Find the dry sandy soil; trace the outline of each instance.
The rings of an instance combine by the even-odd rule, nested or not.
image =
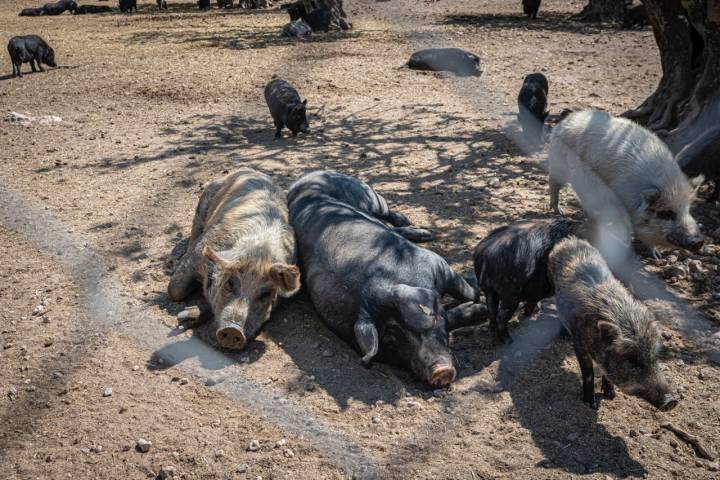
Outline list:
[[[656,300],[667,341],[664,366],[681,398],[680,406],[666,415],[623,393],[594,413],[580,401],[578,367],[567,340],[555,339],[551,303],[537,320],[514,324],[515,345],[507,349],[495,346],[486,327],[467,328],[452,337],[460,378],[449,391],[432,392],[406,372],[380,365],[370,370],[362,369],[355,353],[323,327],[304,293],[282,305],[263,333],[244,354],[213,356],[204,331],[179,332],[174,326],[180,304],[169,303],[165,291],[177,250],[188,233],[197,197],[205,183],[238,166],[249,165],[271,174],[284,188],[301,173],[328,167],[366,179],[417,224],[437,231],[439,239],[429,245],[461,270],[469,270],[471,247],[492,228],[520,218],[549,218],[542,156],[528,156],[514,143],[516,96],[524,74],[540,70],[550,78],[551,113],[594,105],[617,114],[640,103],[659,81],[659,60],[651,33],[577,24],[567,18],[582,7],[580,1],[545,1],[538,21],[521,19],[520,2],[450,1],[433,2],[346,0],[355,28],[350,33],[318,35],[305,44],[277,37],[286,15],[276,10],[198,12],[193,4],[170,0],[169,12],[157,12],[153,1],[140,1],[140,13],[30,18],[16,16],[30,1],[6,0],[0,3],[0,44],[16,34],[40,33],[54,48],[61,68],[12,80],[7,56],[0,59],[0,114],[59,115],[63,122],[47,125],[0,122],[0,255],[0,479],[153,478],[163,466],[174,466],[177,478],[395,478],[399,479],[562,478],[712,478],[718,465],[699,458],[693,448],[659,426],[667,420],[699,437],[712,452],[720,452],[720,368],[708,356],[718,349],[720,247],[710,244],[698,258],[679,254],[678,265],[700,259],[703,271],[665,282],[665,262],[643,260],[644,269],[687,311]],[[312,134],[275,140],[261,89],[274,73],[291,81],[308,100]],[[433,45],[464,47],[481,55],[484,73],[480,79],[421,73],[399,68],[416,48]],[[700,202],[694,211],[707,233],[719,228],[718,207]],[[154,443],[147,454],[135,450],[139,437]],[[572,215],[580,215],[569,193],[563,194]],[[536,351],[532,341],[550,337],[549,345]],[[247,450],[252,439],[260,443],[258,451]],[[45,313],[32,314],[43,303]]]

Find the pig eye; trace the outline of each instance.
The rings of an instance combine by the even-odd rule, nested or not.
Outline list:
[[[264,302],[268,301],[271,297],[272,293],[272,289],[266,289],[260,292],[259,299],[260,302]]]
[[[675,220],[676,216],[675,212],[671,210],[665,210],[661,211],[657,211],[657,217],[661,219],[668,220]]]

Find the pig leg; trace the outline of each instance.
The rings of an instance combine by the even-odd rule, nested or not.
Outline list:
[[[197,254],[193,251],[188,251],[182,258],[170,280],[168,288],[168,295],[172,301],[180,301],[187,297],[192,291],[193,284],[196,278],[196,274]]]
[[[582,391],[583,401],[589,404],[592,409],[596,410],[598,409],[598,405],[594,390],[594,370],[592,357],[586,348],[579,341],[575,340],[574,345],[576,356],[580,366],[582,378]]]
[[[404,226],[402,227],[396,227],[392,228],[393,232],[394,232],[411,241],[416,243],[420,243],[432,241],[434,239],[434,235],[430,231],[413,226]]]
[[[31,70],[33,73],[37,72],[37,69],[35,65],[35,58],[32,58],[31,56],[30,61]]]
[[[533,317],[538,311],[540,307],[540,303],[536,301],[529,300],[524,303],[523,308],[523,316],[529,318]]]
[[[713,202],[720,200],[720,177],[714,179],[714,184],[715,184],[713,192],[708,199],[708,201]]]
[[[203,303],[196,306],[188,307],[178,313],[177,317],[179,325],[185,328],[191,328],[201,324],[208,320],[213,314],[212,310],[209,305]]]
[[[562,184],[552,179],[552,176],[549,181],[550,187],[550,209],[559,215],[564,215],[563,211],[559,206],[559,194],[562,187]]]
[[[448,321],[448,331],[467,326],[480,324],[487,319],[488,311],[486,307],[472,302],[468,302],[457,306],[447,311]]]
[[[354,326],[355,337],[359,347],[363,355],[361,361],[364,366],[369,367],[373,357],[379,352],[379,335],[376,327],[367,312],[361,311]]]
[[[499,303],[499,298],[496,292],[490,289],[485,289],[484,291],[486,299],[486,305],[488,310],[489,316],[489,322],[491,330],[494,332],[497,330],[497,318]]]
[[[283,127],[283,122],[278,120],[274,120],[274,122],[276,129],[275,138],[281,138],[282,134],[281,132]]]
[[[510,301],[506,301],[506,299],[500,299],[500,307],[497,314],[496,321],[496,329],[495,334],[498,341],[502,343],[508,344],[512,343],[512,339],[508,332],[508,323],[515,313],[519,305],[519,301],[512,299]]]
[[[602,378],[602,382],[601,386],[603,397],[609,400],[615,399],[615,390],[613,385],[604,375]]]

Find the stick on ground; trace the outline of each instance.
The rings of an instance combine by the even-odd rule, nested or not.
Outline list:
[[[711,461],[715,460],[715,456],[702,444],[701,440],[668,422],[661,424],[661,427],[666,429],[674,433],[679,438],[692,446],[698,454],[703,458]]]

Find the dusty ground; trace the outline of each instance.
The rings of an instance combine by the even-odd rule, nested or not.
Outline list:
[[[0,245],[4,266],[0,275],[0,478],[143,478],[156,476],[162,466],[173,465],[179,478],[350,478],[341,456],[323,447],[323,441],[264,418],[266,407],[204,384],[207,376],[250,378],[272,397],[286,399],[360,447],[385,478],[666,478],[707,478],[719,475],[694,450],[658,425],[667,420],[699,436],[712,451],[720,452],[720,369],[677,330],[686,318],[663,316],[667,340],[666,369],[683,402],[667,415],[623,394],[594,413],[580,403],[578,368],[568,343],[557,339],[536,357],[496,348],[484,327],[462,331],[452,339],[461,377],[449,392],[431,392],[407,373],[387,367],[361,369],[356,354],[323,327],[304,294],[283,305],[247,354],[233,356],[232,366],[207,365],[189,372],[190,357],[168,354],[175,347],[150,348],[132,324],[168,333],[182,305],[170,303],[164,293],[174,257],[169,254],[189,232],[193,209],[203,184],[238,165],[250,165],[272,174],[284,188],[300,173],[329,167],[366,179],[412,220],[441,234],[431,246],[462,270],[470,269],[470,248],[490,229],[516,219],[548,217],[546,180],[537,157],[528,157],[513,143],[515,99],[524,74],[540,69],[550,78],[551,112],[593,105],[617,113],[639,104],[658,82],[659,62],[651,31],[624,31],[576,24],[566,19],[582,2],[544,1],[540,19],[531,23],[521,18],[519,2],[442,1],[432,2],[347,0],[355,29],[346,35],[322,35],[303,45],[276,36],[287,16],[277,11],[196,11],[194,5],[170,0],[170,12],[157,13],[153,2],[141,1],[139,14],[17,18],[24,1],[0,2],[1,43],[18,34],[40,33],[55,49],[61,68],[16,79],[0,76],[0,114],[58,115],[64,122],[48,126],[0,123],[1,192],[20,192],[31,208],[62,220],[75,239],[101,255],[112,288],[141,314],[119,323],[104,323],[87,308],[87,287],[46,237],[21,224],[0,226]],[[274,73],[292,81],[308,100],[313,134],[276,141],[261,89]],[[710,245],[699,257],[703,271],[667,280],[670,293],[683,299],[717,331],[720,309],[717,245]],[[397,69],[416,48],[450,44],[477,52],[485,70],[479,81]],[[701,205],[695,211],[706,232],[715,232],[720,222],[717,206]],[[519,339],[550,326],[550,314],[515,331]],[[665,262],[646,262],[647,270],[664,278]],[[134,449],[139,437],[154,442],[148,454]],[[192,332],[167,338],[167,342],[188,342]],[[0,220],[18,216],[4,203]],[[45,300],[47,314],[32,315],[33,309]],[[1,57],[0,70],[10,74],[9,58]],[[260,441],[260,451],[246,451],[251,439]],[[679,254],[679,265],[695,260]]]

